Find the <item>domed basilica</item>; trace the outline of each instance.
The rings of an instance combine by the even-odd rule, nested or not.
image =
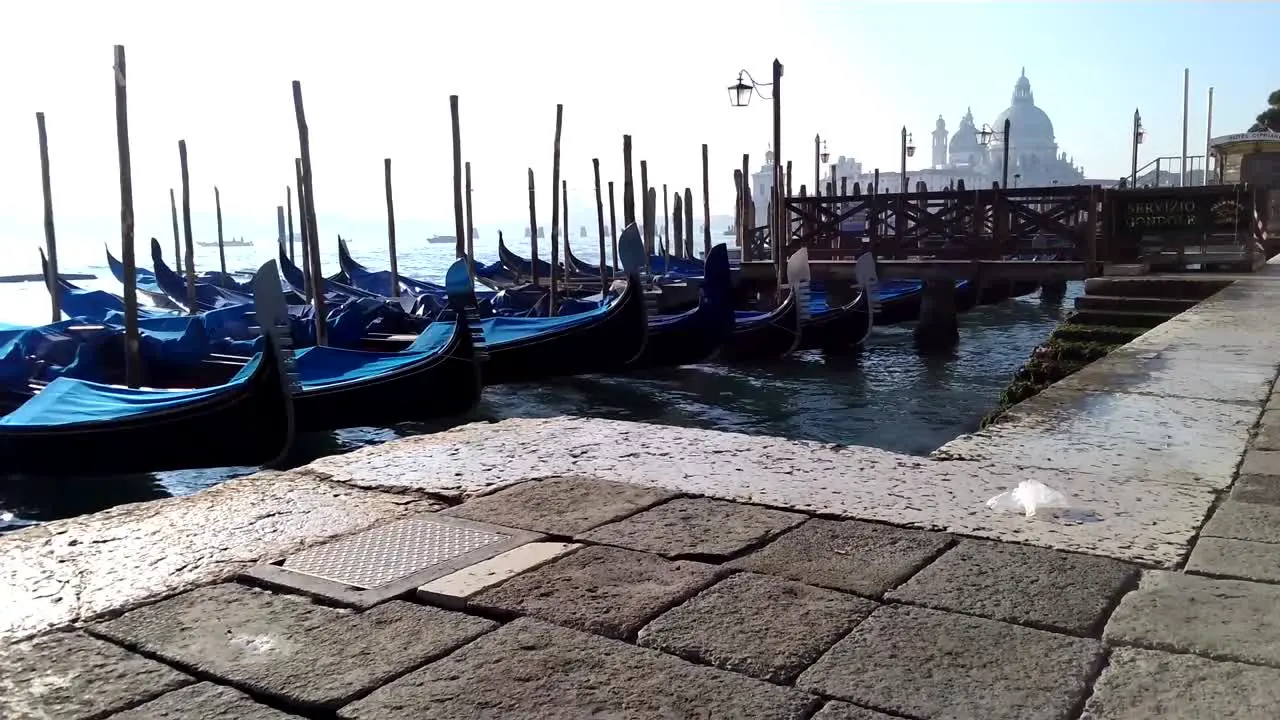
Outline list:
[[[1084,174],[1064,152],[1059,152],[1051,120],[1044,110],[1036,106],[1025,68],[1015,84],[1010,106],[998,115],[989,127],[993,132],[986,148],[978,140],[979,127],[975,122],[971,109],[962,117],[958,129],[949,135],[944,118],[938,117],[932,136],[931,169],[908,174],[926,182],[931,189],[940,189],[962,177],[969,188],[976,182],[985,187],[1001,179],[1005,141],[1008,145],[1010,183],[1025,187],[1074,184],[1084,181]],[[1006,118],[1011,123],[1008,139],[1001,137]]]

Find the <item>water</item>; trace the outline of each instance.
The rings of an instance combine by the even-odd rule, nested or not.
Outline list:
[[[486,389],[481,405],[468,416],[430,425],[409,424],[388,428],[361,428],[303,437],[292,461],[298,463],[407,435],[430,432],[471,421],[567,414],[771,435],[824,442],[872,446],[909,454],[924,454],[978,425],[1033,348],[1047,337],[1082,286],[1071,283],[1065,304],[1043,304],[1034,296],[977,308],[961,317],[961,343],[952,357],[923,359],[914,352],[910,326],[878,327],[861,353],[829,358],[818,352],[804,353],[764,366],[692,366],[618,377],[587,376]],[[38,480],[0,475],[0,531],[92,512],[118,504],[189,494],[227,479],[253,472],[254,468],[224,468],[148,475]],[[39,283],[0,284],[0,322],[47,323],[48,295]],[[405,275],[438,280],[454,257],[451,245],[400,242],[400,268]],[[119,292],[119,285],[110,277],[100,245],[72,246],[59,262],[61,271],[93,273],[99,278],[79,285]],[[227,248],[228,270],[249,270],[272,254],[274,245],[268,241],[251,248]],[[356,259],[379,269],[387,266],[382,241],[357,239],[349,244]],[[496,232],[489,241],[477,240],[476,254],[481,261],[496,258]],[[216,248],[197,248],[198,268],[218,267]],[[585,240],[575,240],[575,254],[587,261],[598,256]],[[38,272],[38,266],[6,265],[2,274]],[[327,272],[336,271],[336,248],[324,255]],[[526,255],[527,241],[517,239],[509,245]]]

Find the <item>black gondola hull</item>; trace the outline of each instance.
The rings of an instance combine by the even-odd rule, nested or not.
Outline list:
[[[801,325],[801,337],[798,350],[811,350],[837,351],[860,345],[868,334],[871,326],[871,314],[869,310],[869,295],[864,292],[860,292],[855,300],[845,305],[811,317]]]
[[[715,359],[722,362],[738,362],[772,360],[780,358],[796,349],[800,341],[800,310],[795,293],[788,293],[782,303],[766,317],[736,325],[728,340],[715,354]]]

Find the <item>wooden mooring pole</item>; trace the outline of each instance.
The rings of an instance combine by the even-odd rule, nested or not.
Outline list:
[[[559,253],[559,232],[560,152],[563,111],[563,104],[557,104],[553,154],[552,203],[550,284],[548,312],[548,317],[556,314],[556,303],[558,286],[557,277],[557,268]]]
[[[562,179],[561,185],[562,221],[562,235],[564,247],[563,258],[564,258],[563,279],[566,286],[569,281],[569,275],[568,258],[570,251],[570,228],[568,214],[567,181]]]
[[[327,345],[327,329],[325,319],[325,304],[319,255],[319,245],[314,196],[313,172],[309,144],[309,129],[306,121],[300,82],[295,80],[292,84],[292,89],[300,148],[302,176],[302,195],[305,199],[305,211],[307,235],[304,239],[307,249],[311,280],[312,294],[311,299],[315,317],[316,341],[317,346]]]
[[[174,243],[174,251],[173,260],[176,268],[180,270],[182,265],[182,255],[178,216],[174,190],[170,187],[169,192],[171,207],[172,228]]]
[[[536,289],[538,286],[538,231],[536,219],[536,203],[534,174],[532,168],[528,168],[529,213],[531,250],[531,281]],[[500,245],[502,238],[501,233],[499,233]]]
[[[465,220],[467,237],[465,247],[469,276],[474,287],[475,281],[474,241],[475,231],[473,225],[471,167],[470,162],[466,162],[464,166],[465,184]]]
[[[618,259],[618,238],[615,209],[614,185],[613,181],[608,181],[608,188],[609,218],[609,228],[611,236],[611,263],[613,268],[619,268]]]
[[[51,191],[51,178],[45,117],[43,112],[37,112],[36,116],[41,166],[44,224],[47,258],[46,286],[51,299],[51,316],[54,323],[61,321],[60,296],[57,285],[58,271],[57,252]]]
[[[223,238],[223,227],[220,203],[220,195],[219,190],[216,185],[214,188],[218,251],[220,263],[220,269],[224,276],[227,274]]]
[[[277,213],[278,247],[281,252],[287,250],[286,239],[286,232],[284,206],[277,206]]]
[[[295,260],[294,243],[294,233],[292,207],[292,187],[286,186],[286,207],[288,242],[288,256],[291,262]]]
[[[661,247],[664,264],[664,272],[669,272],[669,268],[667,262],[668,257],[671,252],[670,241],[670,227],[669,222],[671,217],[668,204],[668,189],[666,184],[662,184],[663,204],[663,235]]]
[[[693,202],[691,189],[686,187],[684,193],[684,208],[685,230],[682,254],[686,259],[693,259]]]
[[[114,48],[114,82],[121,207],[122,257],[124,275],[125,335],[125,368],[126,384],[133,389],[141,385],[135,249],[134,244],[134,213],[132,192],[131,163],[127,111],[126,63],[125,48],[117,44]]]
[[[643,235],[645,254],[645,260],[644,269],[646,274],[651,274],[650,258],[653,254],[654,242],[654,224],[651,217],[656,211],[649,204],[651,195],[648,181],[647,164],[646,160],[641,160],[640,165],[642,200],[643,209],[642,210],[644,229]]]
[[[302,253],[302,268],[304,284],[303,291],[305,298],[310,301],[313,293],[311,283],[309,239],[309,228],[306,216],[306,197],[301,158],[295,158],[295,169],[297,193],[297,201],[299,212],[299,220],[300,242]]]
[[[463,172],[461,156],[460,125],[457,94],[449,97],[452,129],[453,163],[453,192],[455,223],[455,258],[462,258],[466,256],[465,245],[464,217],[462,191],[462,176]]]
[[[188,311],[189,315],[198,313],[195,283],[194,247],[190,212],[190,190],[187,147],[184,139],[178,142],[180,161],[183,224],[185,253],[185,257],[180,259],[183,264],[186,280]]]
[[[594,186],[598,220],[598,235],[599,267],[602,298],[607,288],[608,276],[606,269],[606,243],[605,238],[604,215],[599,158],[593,158],[593,164]]]
[[[390,158],[384,158],[384,180],[387,214],[388,247],[391,276],[391,296],[396,298],[400,296],[397,254],[396,247],[395,224],[392,181],[392,162]]]
[[[623,135],[623,162],[624,166],[623,195],[624,224],[629,225],[636,223],[634,189],[632,166],[632,144],[630,135]]]
[[[710,223],[709,192],[709,152],[708,145],[704,143],[702,146],[702,180],[703,202],[703,212],[704,226],[703,231],[704,257],[710,253],[712,241],[712,233]]]

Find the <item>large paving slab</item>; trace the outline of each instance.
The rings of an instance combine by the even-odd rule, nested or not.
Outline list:
[[[1197,542],[1188,560],[1186,567],[1187,572],[1207,575],[1256,581],[1280,583],[1280,545],[1266,543],[1202,536]]]
[[[764,575],[739,572],[654,620],[642,629],[637,640],[641,646],[662,650],[693,661],[779,683],[789,683],[832,645],[879,606],[875,602],[850,595]]]
[[[1265,451],[1280,451],[1280,409],[1268,407],[1260,419],[1253,445],[1254,449]]]
[[[1212,658],[1275,666],[1280,666],[1280,586],[1233,580],[1222,580],[1162,571],[1145,572],[1138,588],[1124,597],[1105,628],[1104,639],[1111,643],[1182,653],[1191,653]]]
[[[192,678],[158,662],[141,657],[122,648],[79,632],[56,632],[28,640],[14,643],[0,643],[0,718],[7,720],[77,720],[102,717],[145,701],[196,681]]]
[[[419,670],[414,671],[339,711],[343,720],[396,720],[407,717],[471,718],[491,717],[506,720],[538,720],[549,717],[607,717],[613,720],[648,720],[652,718],[698,718],[730,720],[799,720],[810,716],[819,699],[798,691],[707,667],[690,664],[671,655],[525,618],[516,621]]]
[[[1088,392],[1054,386],[1010,409],[1001,422],[943,445],[933,455],[945,459],[994,460],[1012,457],[1021,465],[1117,477],[1145,478],[1162,483],[1175,483],[1220,490],[1229,487],[1248,444],[1250,431],[1260,412],[1258,407],[1225,402],[1126,393]]]
[[[295,716],[256,702],[246,695],[229,687],[204,682],[171,692],[140,706],[112,716],[107,720],[179,720],[185,718],[198,718],[202,720],[289,720]]]
[[[495,622],[435,608],[395,600],[359,614],[318,605],[302,597],[275,594],[230,583],[203,588],[135,610],[93,627],[92,631],[115,641],[249,691],[273,697],[297,707],[318,710],[334,709],[407,671],[439,657],[496,627]]]
[[[1131,648],[1118,648],[1112,651],[1109,665],[1098,679],[1081,720],[1232,720],[1274,720],[1280,705],[1280,670],[1236,663],[1215,661],[1191,655],[1174,654]]]
[[[1082,701],[1093,677],[1101,665],[1102,647],[1097,641],[1060,635],[995,621],[906,606],[887,606],[876,611],[799,677],[796,687],[909,717],[958,717],[992,720],[1061,720]]]
[[[1130,476],[1099,466],[1104,475],[1029,466],[1015,453],[988,448],[991,459],[982,461],[937,461],[880,450],[715,431],[606,420],[562,417],[467,425],[445,432],[399,440],[314,462],[306,471],[359,487],[409,490],[463,498],[526,480],[567,475],[587,476],[690,494],[834,516],[884,522],[1113,557],[1172,568],[1183,559],[1216,497],[1211,488],[1165,482],[1146,471]],[[1067,492],[1099,522],[995,514],[984,505],[989,498],[1032,478]],[[1078,441],[1063,437],[1068,447]]]
[[[1091,364],[1056,384],[1059,389],[1143,394],[1262,405],[1267,400],[1276,372],[1273,366],[1243,365],[1232,362],[1215,362],[1202,356],[1189,357],[1185,354],[1158,351],[1138,357],[1128,354],[1114,358],[1108,357]]]
[[[581,535],[577,539],[597,543],[614,545],[670,557],[692,557],[697,559],[718,560],[737,554],[805,521],[805,515],[738,503],[702,498],[678,498],[620,521],[599,527]]]
[[[827,704],[814,716],[812,720],[897,720],[892,716],[839,701],[832,701]]]
[[[691,561],[670,561],[655,555],[611,547],[593,546],[574,552],[552,563],[522,574],[495,588],[485,590],[471,597],[468,605],[480,611],[508,615],[527,615],[558,624],[615,638],[630,638],[654,617],[713,583],[723,572],[719,567]]]
[[[1276,451],[1260,448],[1255,445],[1248,450],[1245,454],[1239,470],[1242,475],[1260,475],[1276,477],[1280,476],[1280,451]]]
[[[759,550],[730,563],[735,568],[779,576],[816,586],[836,589],[876,598],[905,580],[940,554],[953,541],[948,535],[863,522],[813,519]]]
[[[979,541],[962,541],[888,595],[888,599],[1045,629],[1082,635],[1097,634],[1109,610],[1138,574],[1138,568],[1111,559],[1073,554],[1026,546]]]
[[[569,537],[627,516],[673,497],[674,493],[655,488],[602,480],[584,476],[571,476],[528,482],[474,499],[445,511],[446,515],[560,536]]]
[[[1271,505],[1235,502],[1230,500],[1221,504],[1206,523],[1201,533],[1202,537],[1217,537],[1268,543],[1280,543],[1280,507]],[[1280,546],[1275,549],[1280,552]]]
[[[1230,499],[1237,502],[1273,505],[1280,505],[1280,476],[1248,474],[1241,474],[1233,485],[1230,494]]]
[[[293,472],[261,474],[231,481],[192,496],[128,505],[0,536],[0,640],[30,635],[48,628],[79,621],[110,610],[121,610],[164,595],[233,576],[255,563],[329,538],[357,531],[383,520],[438,507],[408,496],[365,491]]]

